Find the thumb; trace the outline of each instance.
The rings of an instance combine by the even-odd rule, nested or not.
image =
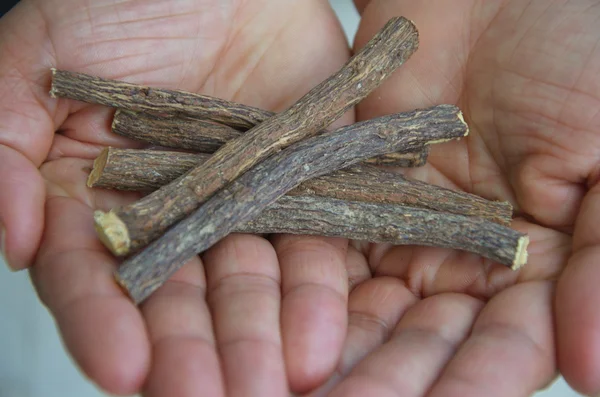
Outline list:
[[[41,236],[43,228],[44,200],[45,195],[44,182],[35,165],[23,155],[13,148],[0,144],[0,243],[2,247],[2,256],[12,270],[17,270],[25,268],[33,261]],[[3,128],[0,132],[0,140],[4,140],[6,132]]]
[[[57,110],[47,91],[49,80],[52,54],[48,52],[49,41],[44,17],[32,3],[26,1],[20,3],[0,20],[0,104],[0,243],[1,255],[13,270],[23,269],[31,264],[35,256],[43,230],[45,188],[43,179],[38,170],[39,165],[44,161],[51,146]]]
[[[598,226],[600,219],[600,185],[595,185],[585,196],[578,215],[573,236],[573,252],[566,268],[559,280],[555,300],[557,344],[558,351],[559,369],[570,385],[578,392],[596,396],[600,391],[600,313],[597,306],[600,301],[600,292],[597,281],[600,277],[600,233]]]

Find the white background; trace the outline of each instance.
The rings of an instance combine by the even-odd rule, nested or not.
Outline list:
[[[104,397],[106,394],[101,393],[80,374],[63,348],[52,319],[38,300],[32,289],[27,273],[10,273],[0,261],[0,397]],[[358,16],[350,0],[330,0],[341,19],[350,41],[354,35],[358,22]],[[570,389],[563,380],[559,379],[548,391],[537,393],[535,397],[574,397],[579,395]]]

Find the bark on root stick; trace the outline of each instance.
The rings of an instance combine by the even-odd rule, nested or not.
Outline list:
[[[418,46],[418,34],[415,26],[407,18],[392,18],[373,39],[342,68],[328,79],[318,85],[288,109],[277,114],[221,147],[209,160],[191,170],[185,175],[133,204],[112,210],[108,213],[99,212],[95,214],[96,228],[101,239],[112,252],[118,255],[124,255],[145,245],[157,238],[172,225],[185,217],[211,196],[263,160],[293,143],[317,134],[365,97],[383,82],[395,70],[405,62]]]
[[[153,191],[173,181],[196,166],[205,162],[211,154],[177,152],[157,150],[120,149],[110,147],[103,150],[94,161],[93,168],[88,178],[87,185],[89,187],[134,191]]]
[[[273,233],[285,233],[349,238],[377,243],[390,243],[396,245],[418,245],[456,249],[478,254],[515,270],[526,264],[529,239],[525,234],[485,219],[399,205],[349,201],[317,196],[285,196],[269,206],[254,219],[237,227],[235,232],[264,234]]]
[[[462,137],[468,135],[468,129],[460,111],[455,106],[442,105],[431,108],[383,117],[341,128],[337,132],[327,133],[301,141],[270,157],[238,178],[214,195],[198,209],[167,231],[138,254],[125,261],[115,276],[135,302],[141,302],[162,284],[191,257],[207,249],[241,225],[256,217],[264,209],[292,189],[306,180],[348,167],[367,158],[386,153],[407,151],[428,144]],[[165,202],[164,212],[176,210],[169,202]]]
[[[428,145],[426,147],[418,152],[410,153],[390,153],[365,160],[364,163],[367,164],[398,167],[405,168],[419,167],[424,166],[427,162],[430,150]]]
[[[468,193],[447,189],[419,181],[408,179],[399,174],[372,166],[356,165],[351,167],[305,181],[296,188],[287,193],[287,195],[318,196],[361,202],[398,204],[418,208],[423,208],[460,215],[480,217],[508,226],[512,218],[512,206],[507,202],[490,201]],[[195,165],[205,161],[211,155],[152,150],[106,148],[96,159],[88,180],[89,187],[139,191],[155,190],[182,175]]]
[[[210,120],[237,128],[249,129],[270,117],[270,112],[210,96],[175,90],[171,90],[151,87],[98,77],[64,70],[52,69],[52,79],[50,95],[55,98],[63,98],[145,113],[163,117],[189,117],[206,120]]]
[[[217,150],[228,141],[239,137],[243,132],[230,127],[196,119],[177,117],[160,117],[119,109],[113,117],[112,130],[116,134],[140,141],[168,148],[184,149],[207,153],[211,153]],[[392,153],[365,160],[365,163],[401,167],[417,167],[425,165],[429,152],[426,148],[413,153]]]
[[[254,219],[237,227],[233,232],[262,234],[283,233],[349,238],[376,243],[390,243],[396,245],[418,245],[457,249],[475,253],[517,270],[527,262],[528,236],[508,228],[511,206],[507,203],[491,202],[472,195],[441,188],[421,182],[408,180],[399,175],[370,166],[354,166],[344,170],[307,180],[267,207]],[[163,178],[173,172],[172,179],[187,169],[186,161],[199,161],[208,155],[183,154],[176,152],[167,152],[127,149],[106,149],[91,176],[99,178],[90,185],[108,188],[122,188],[133,190],[140,186],[147,187],[157,184],[156,174]]]
[[[213,153],[227,142],[241,136],[242,132],[230,127],[202,120],[187,118],[172,118],[158,117],[147,114],[118,109],[115,113],[112,124],[112,131],[117,134],[135,140],[168,148],[183,149],[205,153]]]

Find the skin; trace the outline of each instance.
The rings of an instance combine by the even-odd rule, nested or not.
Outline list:
[[[363,18],[353,48],[358,49],[393,15],[404,15],[417,23],[422,43],[413,58],[377,91],[356,108],[356,120],[441,103],[459,104],[472,130],[466,139],[433,147],[428,166],[405,172],[416,178],[495,199],[510,200],[518,212],[513,227],[530,234],[529,263],[517,273],[470,254],[440,249],[367,244],[342,240],[278,235],[267,240],[256,236],[232,235],[189,263],[139,309],[130,304],[110,278],[115,262],[97,241],[90,221],[93,208],[105,209],[135,199],[136,195],[85,189],[86,168],[104,145],[131,146],[135,144],[109,134],[110,110],[47,97],[48,68],[52,66],[141,83],[200,92],[279,111],[341,66],[349,55],[339,25],[325,1],[302,0],[291,5],[275,1],[180,1],[176,10],[165,1],[123,2],[68,0],[25,1],[0,21],[0,219],[6,230],[6,255],[13,268],[29,268],[40,297],[54,315],[67,347],[82,370],[101,387],[115,394],[131,394],[142,389],[146,396],[230,395],[235,396],[273,395],[350,396],[527,396],[551,382],[559,370],[575,390],[588,395],[600,394],[600,325],[598,279],[600,205],[597,162],[600,150],[600,50],[600,2],[589,0],[570,1],[396,0],[356,1]],[[351,114],[338,123],[352,122]]]

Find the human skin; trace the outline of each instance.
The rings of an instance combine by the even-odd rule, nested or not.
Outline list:
[[[7,258],[14,268],[30,267],[37,293],[55,317],[65,344],[82,370],[101,387],[115,394],[130,394],[141,390],[148,396],[226,395],[238,396],[303,394],[437,396],[527,396],[552,380],[559,369],[574,388],[589,395],[600,392],[600,353],[597,279],[598,231],[597,167],[600,119],[599,2],[593,1],[374,0],[356,2],[363,16],[354,47],[358,49],[394,14],[414,20],[420,31],[420,50],[388,82],[356,108],[357,120],[439,103],[459,104],[472,131],[467,139],[433,148],[428,166],[406,172],[422,180],[513,203],[519,216],[512,226],[531,235],[529,264],[517,273],[472,255],[441,249],[366,244],[338,239],[278,235],[268,239],[246,235],[231,235],[187,265],[138,309],[115,286],[111,276],[116,263],[97,240],[91,222],[91,212],[131,201],[137,196],[85,188],[86,169],[104,145],[131,147],[133,143],[109,133],[110,110],[47,97],[50,66],[140,83],[195,91],[279,111],[341,66],[349,55],[339,26],[326,1],[134,1],[122,2],[70,0],[23,1],[0,22],[0,220],[6,227]],[[339,123],[352,122],[351,113]]]
[[[129,147],[136,144],[110,133],[111,110],[71,101],[53,99],[48,95],[51,66],[138,83],[204,93],[279,112],[341,67],[351,54],[341,28],[326,0],[312,0],[290,3],[263,0],[243,1],[199,0],[145,1],[24,0],[0,21],[0,221],[5,227],[6,259],[15,270],[29,267],[37,292],[55,318],[66,347],[86,375],[108,392],[127,395],[142,390],[149,396],[197,395],[200,389],[204,395],[246,395],[267,389],[276,395],[287,390],[284,355],[297,355],[297,351],[318,349],[329,358],[310,361],[287,370],[296,388],[311,387],[332,370],[344,338],[345,305],[336,294],[307,321],[302,307],[285,310],[289,327],[298,328],[298,322],[315,330],[305,336],[325,330],[318,342],[282,338],[290,332],[279,328],[279,308],[295,296],[307,296],[309,288],[332,285],[315,267],[303,276],[293,272],[306,256],[301,250],[297,257],[280,263],[269,241],[255,236],[230,236],[207,254],[208,260],[195,259],[138,310],[116,287],[111,275],[117,261],[99,244],[91,223],[93,209],[105,209],[133,200],[137,196],[85,188],[85,169],[104,146]],[[318,294],[306,300],[311,307],[320,299]],[[352,111],[337,124],[352,122]],[[333,280],[344,288],[346,276]],[[332,304],[337,318],[329,316]],[[345,269],[339,263],[337,277]],[[326,257],[320,266],[328,267]],[[301,372],[308,365],[311,371]]]
[[[348,338],[338,371],[345,376],[331,396],[363,396],[367,390],[379,390],[379,395],[430,396],[528,396],[554,379],[558,369],[574,389],[589,396],[600,393],[600,318],[597,307],[600,297],[597,287],[600,204],[598,196],[598,162],[600,151],[600,46],[600,1],[443,1],[356,1],[363,16],[355,45],[359,47],[392,14],[403,14],[420,26],[420,48],[410,62],[385,85],[357,107],[357,120],[436,103],[458,103],[471,129],[468,139],[433,149],[427,166],[407,173],[429,182],[465,190],[491,199],[510,200],[519,215],[513,226],[531,235],[529,264],[516,274],[470,255],[445,250],[411,247],[361,246],[372,279],[358,284],[349,297],[349,313],[360,312],[357,327],[350,321]],[[376,345],[368,334],[389,335]],[[373,297],[368,310],[364,296]]]

